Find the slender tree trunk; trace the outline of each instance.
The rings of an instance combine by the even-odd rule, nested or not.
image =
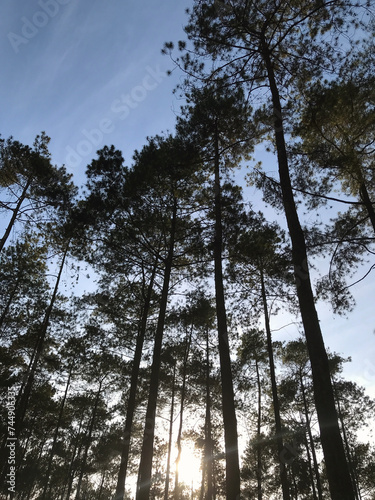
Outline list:
[[[30,396],[38,362],[42,353],[51,315],[56,298],[62,272],[65,262],[66,256],[68,251],[69,243],[68,243],[64,253],[49,306],[46,311],[32,359],[30,363],[26,379],[22,386],[21,390],[18,395],[16,403],[15,431],[15,435],[19,443],[20,435]],[[3,480],[5,476],[7,468],[7,464],[5,462],[0,475],[0,480]],[[5,447],[6,439],[4,440],[2,450]]]
[[[67,491],[66,500],[70,500],[70,494],[72,489],[74,478],[75,473],[76,471],[74,466],[74,462],[76,458],[80,455],[82,446],[82,440],[78,445],[78,437],[80,434],[82,428],[83,420],[84,415],[82,413],[82,417],[80,421],[79,428],[77,434],[77,439],[74,440],[74,445],[72,455],[72,459],[71,457],[68,473],[68,486]],[[62,494],[62,498],[65,493],[65,489],[64,489]],[[78,448],[78,452],[77,454],[77,450]]]
[[[49,485],[53,459],[54,457],[57,440],[62,420],[65,404],[70,384],[73,368],[73,362],[69,369],[68,377],[62,402],[61,403],[58,419],[53,438],[48,464],[47,471],[44,480],[44,486],[42,495],[41,499],[43,500],[47,497],[47,493]]]
[[[210,373],[210,362],[209,339],[209,330],[207,327],[206,338],[206,404],[205,427],[205,466],[207,482],[207,486],[205,500],[213,500],[213,456],[212,435],[211,412]]]
[[[155,335],[153,358],[151,370],[150,386],[143,441],[139,471],[136,500],[149,500],[151,484],[152,469],[153,449],[155,425],[156,410],[158,391],[162,344],[170,280],[174,253],[175,235],[177,220],[177,197],[174,202],[168,254],[165,260],[165,265],[163,285],[160,303],[160,307],[157,327]]]
[[[26,411],[32,388],[33,383],[39,360],[42,354],[49,324],[50,318],[57,295],[61,277],[65,262],[69,246],[69,242],[68,242],[63,255],[50,303],[46,311],[39,335],[32,363],[23,392],[20,396],[16,412],[16,435],[19,436],[22,426]]]
[[[261,438],[261,429],[262,411],[261,402],[262,404],[262,399],[261,384],[258,359],[255,360],[256,364],[257,387],[258,391],[258,405],[257,428],[257,468],[256,472],[257,482],[257,494],[258,500],[263,500],[262,483],[262,456],[260,444]]]
[[[26,372],[24,373],[22,377],[22,381],[17,397],[16,403],[16,407],[18,407],[20,403],[24,390],[29,378],[33,365],[37,350],[38,346],[38,340],[32,352]]]
[[[184,405],[185,404],[186,388],[187,364],[190,352],[191,341],[193,328],[191,328],[189,334],[187,334],[185,348],[183,364],[182,379],[181,397],[180,404],[180,411],[179,426],[177,438],[177,448],[178,452],[176,462],[175,484],[174,493],[174,498],[177,500],[180,498],[179,481],[179,466],[181,455],[182,448],[181,443],[183,423]]]
[[[42,438],[39,438],[39,443],[40,443],[37,455],[35,459],[36,463],[41,463],[42,459],[43,453],[44,448],[48,439],[47,432],[45,432]],[[36,478],[36,476],[34,475],[29,485],[27,499],[31,498],[32,495],[35,488]],[[22,475],[22,466],[20,472],[19,476],[20,475]],[[13,495],[11,495],[11,498],[13,498]]]
[[[36,417],[34,417],[31,421],[29,427],[28,425],[27,437],[25,437],[24,441],[19,444],[19,462],[17,466],[16,471],[17,473],[20,469],[21,465],[24,461],[31,437],[33,433],[34,426],[36,421]]]
[[[100,488],[98,494],[98,500],[101,500],[103,488],[104,488],[105,477],[106,475],[106,471],[104,471],[102,475],[101,483],[100,484]]]
[[[355,500],[354,492],[339,427],[333,392],[327,355],[316,310],[307,261],[307,255],[305,238],[298,216],[291,184],[283,127],[282,109],[277,85],[268,46],[263,36],[261,43],[262,55],[266,66],[272,98],[274,118],[274,127],[281,189],[286,219],[292,244],[292,256],[297,288],[297,293],[308,349],[312,370],[315,403],[319,422],[321,439],[332,500]]]
[[[81,469],[78,481],[76,493],[75,500],[80,500],[82,482],[86,466],[88,451],[91,445],[92,435],[96,418],[98,405],[103,383],[105,377],[101,379],[96,395],[95,401],[89,426],[88,433],[86,439],[86,444],[84,448],[84,452]]]
[[[363,179],[362,174],[361,176],[360,193],[360,197],[365,206],[369,216],[374,231],[375,233],[375,213],[374,206],[370,199],[366,185]]]
[[[138,385],[138,380],[145,336],[154,282],[158,262],[156,258],[150,279],[144,304],[140,327],[138,332],[132,368],[130,388],[127,404],[126,420],[125,424],[121,460],[117,483],[116,491],[114,500],[123,500],[125,496],[125,486],[130,448],[130,443],[132,427],[136,404],[136,397]]]
[[[1,252],[8,238],[17,218],[19,211],[24,200],[31,183],[31,179],[28,179],[26,184],[24,187],[16,206],[14,210],[13,209],[13,214],[3,236],[0,241],[0,252]]]
[[[320,475],[318,463],[316,455],[315,445],[314,445],[311,427],[310,419],[307,402],[305,387],[303,381],[302,373],[300,372],[299,376],[300,378],[301,389],[303,400],[305,418],[306,422],[306,426],[309,438],[310,445],[313,461],[317,487],[318,495],[319,500],[323,500],[323,495]]]
[[[238,500],[240,496],[240,474],[238,450],[238,443],[237,424],[234,399],[233,383],[228,335],[226,310],[223,281],[222,258],[222,241],[223,237],[222,230],[221,186],[220,179],[219,152],[219,141],[218,132],[216,129],[214,166],[215,170],[214,192],[215,198],[214,206],[215,214],[214,257],[214,267],[216,307],[220,364],[221,381],[222,387],[222,403],[224,428],[226,466],[226,496],[227,500]]]
[[[333,382],[334,387],[334,391],[338,410],[338,414],[341,426],[343,438],[347,455],[348,463],[351,476],[353,485],[355,490],[355,494],[356,500],[360,500],[359,490],[352,461],[350,448],[343,417],[342,413],[341,408],[339,397],[334,383]]]
[[[312,463],[311,454],[309,444],[309,442],[305,433],[304,435],[304,441],[306,450],[308,466],[312,490],[313,498],[313,500],[318,500],[317,492],[316,489],[315,480]]]
[[[170,473],[171,450],[172,446],[173,425],[174,413],[175,387],[176,369],[176,360],[174,360],[173,373],[172,390],[171,409],[169,427],[169,439],[168,446],[167,463],[166,474],[165,485],[164,500],[168,500],[169,493]]]
[[[203,458],[203,460],[201,474],[201,485],[200,489],[199,500],[204,500],[205,490],[205,485],[206,469],[206,465]]]
[[[273,352],[272,339],[266,292],[265,287],[263,271],[261,262],[260,267],[261,289],[263,305],[264,318],[267,337],[267,346],[269,361],[272,392],[272,396],[274,411],[276,434],[276,439],[280,471],[280,476],[283,496],[283,500],[290,500],[290,496],[287,472],[286,467],[286,463],[284,459],[284,453],[283,432],[280,414],[280,408],[277,388],[275,368]]]

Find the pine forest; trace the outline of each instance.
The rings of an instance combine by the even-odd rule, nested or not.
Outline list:
[[[161,50],[180,82],[175,90],[181,104],[173,130],[144,138],[143,148],[125,152],[110,144],[101,147],[87,164],[84,184],[77,184],[65,166],[55,165],[49,146],[48,130],[39,134],[32,145],[23,144],[13,137],[0,138],[1,235],[0,266],[1,498],[21,500],[229,499],[280,500],[375,500],[375,402],[365,388],[342,373],[351,359],[326,347],[331,333],[317,312],[321,304],[350,321],[356,306],[351,287],[373,281],[375,264],[375,28],[373,2],[365,0],[195,0],[185,14],[185,40],[166,40]],[[361,325],[356,324],[357,334],[350,344],[361,342]],[[264,211],[252,203],[252,196],[262,200]],[[282,337],[289,325],[294,335]],[[246,170],[246,183],[237,181]]]

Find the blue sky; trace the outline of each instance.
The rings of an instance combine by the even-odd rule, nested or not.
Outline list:
[[[126,2],[95,0],[3,0],[0,6],[1,66],[0,97],[1,103],[0,132],[4,138],[12,135],[23,143],[31,144],[36,135],[43,130],[51,137],[51,151],[55,164],[65,164],[78,180],[97,150],[107,144],[113,144],[122,151],[129,162],[135,148],[141,147],[147,136],[173,129],[175,116],[179,106],[178,99],[171,94],[178,78],[166,76],[166,71],[173,66],[168,56],[162,56],[161,50],[165,41],[181,39],[184,35],[182,27],[186,20],[185,9],[192,2],[182,1],[131,0]]]
[[[11,135],[25,144],[31,144],[37,134],[44,130],[52,138],[50,148],[53,160],[58,165],[65,164],[78,185],[83,182],[85,167],[94,157],[97,149],[113,144],[121,151],[129,164],[134,150],[143,146],[146,137],[173,129],[180,102],[171,92],[182,75],[175,71],[172,77],[166,77],[166,71],[173,67],[170,58],[160,55],[164,42],[184,38],[183,27],[187,19],[184,10],[192,4],[192,0],[137,0],[108,0],[2,0],[0,4],[0,134],[6,138]],[[375,397],[375,342],[373,315],[375,289],[373,276],[353,288],[357,306],[348,318],[334,318],[328,306],[319,304],[319,314],[326,345],[345,356],[352,356],[353,361],[345,370],[346,374],[367,387]],[[295,326],[289,326],[274,334],[276,339],[291,339],[299,335]],[[283,325],[279,322],[275,322],[276,329]],[[247,190],[250,196],[255,192]]]

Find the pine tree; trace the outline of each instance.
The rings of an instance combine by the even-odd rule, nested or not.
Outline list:
[[[307,258],[306,241],[297,210],[290,178],[289,163],[286,145],[286,113],[281,103],[283,92],[287,93],[293,98],[299,95],[300,89],[296,87],[295,82],[302,86],[307,79],[320,78],[324,68],[338,61],[340,55],[323,35],[329,32],[338,41],[340,33],[335,31],[336,25],[331,19],[350,24],[353,18],[350,2],[336,2],[314,6],[309,2],[292,2],[287,5],[264,2],[255,5],[243,1],[219,8],[215,2],[195,2],[186,31],[193,44],[193,50],[186,51],[179,63],[190,75],[194,73],[199,80],[225,79],[228,85],[241,86],[254,92],[263,83],[268,90],[268,98],[265,103],[266,109],[270,110],[271,126],[265,125],[265,130],[272,130],[278,164],[282,201],[292,245],[292,253],[299,305],[306,336],[313,373],[315,398],[320,426],[322,442],[333,500],[354,499],[354,494],[339,428],[326,351],[315,306]],[[213,71],[205,73],[204,58],[209,58],[214,61],[215,67]],[[186,44],[180,42],[180,49],[185,50]],[[297,73],[304,77],[297,79]],[[359,22],[355,17],[354,24]]]

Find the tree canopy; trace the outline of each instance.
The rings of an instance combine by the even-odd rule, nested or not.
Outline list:
[[[325,321],[319,318],[319,307],[327,302],[350,321],[354,305],[348,290],[351,279],[371,280],[375,250],[373,15],[370,2],[345,0],[269,2],[195,0],[184,27],[188,39],[179,42],[177,56],[172,42],[163,47],[182,74],[178,91],[185,97],[173,131],[145,138],[143,147],[130,153],[130,163],[115,145],[104,145],[87,165],[84,185],[76,187],[64,167],[53,166],[46,133],[39,134],[31,147],[11,138],[0,141],[0,207],[5,219],[0,251],[0,385],[4,404],[1,409],[1,493],[15,499],[198,499],[368,500],[375,499],[374,401],[358,381],[345,378],[343,368],[350,360],[330,351]],[[273,177],[258,156],[260,146],[267,150],[276,165]],[[261,208],[247,193],[259,190],[266,204]],[[249,169],[247,186],[239,179],[245,168]],[[84,278],[87,288],[75,287]]]

